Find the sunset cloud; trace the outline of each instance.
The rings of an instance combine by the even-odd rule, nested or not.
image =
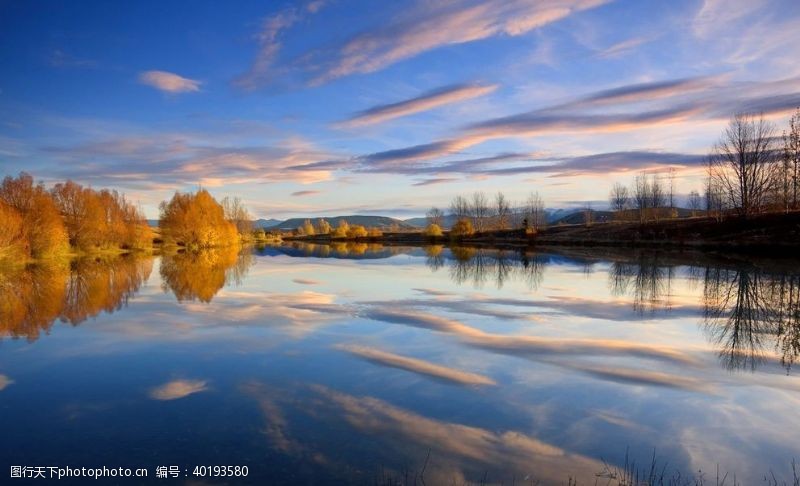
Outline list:
[[[138,76],[141,83],[171,94],[190,92],[197,92],[200,88],[201,82],[193,79],[186,78],[176,74],[164,71],[145,71]]]
[[[402,101],[373,107],[363,111],[337,125],[343,127],[356,127],[384,122],[396,118],[437,108],[449,104],[456,103],[473,98],[487,95],[497,89],[497,85],[454,85],[432,90],[417,97]]]

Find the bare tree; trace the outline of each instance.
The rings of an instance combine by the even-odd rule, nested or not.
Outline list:
[[[800,107],[790,119],[788,132],[784,132],[783,137],[783,151],[782,178],[783,196],[786,209],[798,209],[800,201],[800,111]]]
[[[692,216],[696,216],[697,211],[701,208],[702,204],[702,198],[697,190],[693,190],[689,192],[688,201],[688,205],[692,212]]]
[[[450,208],[451,213],[455,216],[456,220],[467,218],[470,216],[470,205],[468,200],[463,196],[459,195],[454,197],[451,203]]]
[[[705,197],[707,214],[714,217],[719,221],[722,217],[725,206],[725,200],[723,195],[723,191],[718,182],[714,178],[709,175],[706,180]]]
[[[481,232],[487,229],[487,218],[489,215],[489,204],[485,193],[479,191],[473,192],[470,208],[470,213],[473,221],[473,225],[476,231]]]
[[[613,210],[620,214],[628,208],[629,200],[630,199],[628,189],[627,187],[619,183],[615,183],[611,190],[609,198],[610,203]]]
[[[510,204],[502,192],[497,192],[495,199],[495,206],[494,210],[496,219],[496,228],[502,230],[508,229],[510,220],[511,211]]]
[[[427,221],[428,225],[436,225],[442,228],[444,217],[444,212],[440,209],[436,207],[432,207],[426,214]]]
[[[650,184],[646,174],[642,173],[635,177],[633,188],[633,200],[635,209],[637,210],[639,214],[640,222],[644,222],[647,217],[647,212],[651,202],[650,191]]]
[[[525,202],[522,209],[523,221],[523,226],[527,229],[532,229],[537,232],[545,228],[547,220],[543,200],[537,192],[532,192],[528,197]]]
[[[650,201],[649,205],[652,210],[653,216],[655,220],[658,220],[660,215],[660,209],[666,205],[668,196],[664,188],[658,175],[654,173],[650,185]]]
[[[675,186],[676,170],[673,168],[669,168],[668,174],[669,186],[668,191],[669,208],[674,210],[675,206],[675,197],[674,199],[675,191]]]
[[[774,126],[761,117],[757,119],[750,115],[738,114],[730,122],[719,141],[712,150],[708,158],[709,173],[712,178],[721,188],[730,205],[738,210],[741,215],[748,216],[762,212],[766,207],[775,179],[774,174],[777,151],[774,134]]]

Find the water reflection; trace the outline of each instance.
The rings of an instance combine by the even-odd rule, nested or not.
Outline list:
[[[705,269],[703,297],[704,301],[704,327],[710,337],[719,347],[720,358],[727,369],[755,369],[767,359],[767,354],[773,350],[778,354],[781,364],[789,371],[800,353],[800,274],[771,273],[756,267],[729,269],[710,267]]]
[[[547,260],[541,256],[513,250],[464,247],[450,247],[449,273],[452,280],[458,284],[470,283],[474,288],[481,288],[492,281],[497,289],[502,289],[504,284],[510,279],[525,281],[530,289],[535,290],[540,285]],[[429,267],[434,271],[444,265],[444,259],[436,260],[429,257],[427,261]]]
[[[136,293],[149,276],[152,269],[152,259],[128,255],[119,257],[78,259],[71,262],[61,262],[0,270],[0,337],[24,337],[31,341],[36,340],[43,332],[47,333],[56,319],[76,325],[104,311],[110,313],[126,305],[130,296]]]
[[[609,286],[612,295],[617,296],[631,295],[634,309],[641,314],[661,311],[668,311],[672,308],[671,295],[672,282],[675,275],[675,267],[664,263],[658,253],[645,253],[637,255],[634,261],[616,261],[612,262],[608,272]]]
[[[233,246],[223,248],[189,252],[181,252],[164,255],[161,261],[160,272],[162,279],[162,286],[165,292],[171,290],[178,301],[192,301],[197,300],[208,303],[226,283],[231,282],[240,284],[254,262],[254,255],[249,251],[240,252],[238,247]]]

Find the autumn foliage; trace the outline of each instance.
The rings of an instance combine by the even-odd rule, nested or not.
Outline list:
[[[159,226],[162,238],[166,244],[183,246],[194,249],[215,247],[231,245],[240,242],[236,225],[225,217],[225,211],[222,205],[215,200],[207,190],[201,189],[194,193],[183,193],[177,192],[169,202],[162,202],[160,206],[160,215]]]
[[[21,257],[48,257],[63,253],[69,248],[65,225],[56,205],[43,184],[34,184],[33,179],[30,175],[23,173],[17,178],[5,177],[0,188],[0,218],[10,223],[12,228],[18,229],[14,235],[5,235],[0,241],[3,246],[0,250],[0,254],[16,254]],[[2,233],[6,233],[4,224]]]

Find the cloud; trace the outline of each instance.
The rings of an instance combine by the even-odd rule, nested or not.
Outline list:
[[[162,91],[169,93],[195,92],[199,91],[201,82],[193,79],[185,78],[176,74],[164,71],[154,70],[143,72],[139,75],[139,79],[142,84],[148,85]]]
[[[496,385],[495,381],[488,377],[482,375],[435,364],[422,360],[403,356],[369,347],[354,345],[341,345],[337,348],[379,365],[406,370],[411,372],[428,376],[436,379],[461,385]]]
[[[291,193],[290,195],[294,197],[309,196],[321,194],[321,191],[315,190],[302,190],[300,191],[296,191]]]
[[[295,283],[302,285],[318,285],[322,283],[322,282],[317,280],[309,279],[296,278],[296,279],[291,280]]]
[[[363,111],[337,125],[341,127],[356,127],[375,124],[396,118],[429,110],[449,104],[455,103],[489,94],[497,89],[497,85],[478,85],[462,84],[458,85],[448,86],[430,91],[414,98],[394,103],[376,106]]]
[[[288,167],[306,164],[330,156],[299,137],[279,140],[274,145],[252,146],[221,133],[209,134],[199,133],[161,133],[125,136],[68,145],[43,147],[43,151],[59,162],[53,166],[51,175],[99,184],[131,186],[139,183],[149,188],[174,189],[191,184],[215,187],[227,184],[290,181],[302,183],[309,183],[329,180],[332,171],[323,169],[310,169],[302,171],[286,171]]]
[[[0,391],[1,391],[10,385],[14,383],[14,381],[12,380],[7,376],[3,374],[0,374]]]
[[[155,400],[171,400],[180,399],[196,393],[202,392],[208,389],[206,381],[198,380],[182,380],[174,380],[154,388],[149,392],[149,396]]]
[[[395,63],[444,46],[466,43],[499,36],[518,36],[543,26],[563,19],[578,12],[604,4],[605,0],[548,0],[533,2],[522,0],[491,0],[477,3],[465,0],[446,2],[420,2],[390,22],[355,35],[341,45],[328,49],[310,52],[305,58],[311,63],[314,74],[311,84],[318,84],[353,74],[375,72]]]
[[[638,47],[651,41],[653,39],[642,37],[637,37],[616,43],[598,52],[597,56],[601,58],[611,58],[620,57]]]
[[[441,178],[431,178],[427,179],[411,184],[414,186],[424,186],[454,182],[459,179],[455,178],[439,177]]]
[[[51,66],[61,68],[93,68],[97,66],[97,62],[89,59],[84,59],[76,57],[68,53],[61,49],[55,49],[48,58],[48,61]]]
[[[281,39],[283,33],[297,23],[303,20],[305,16],[315,14],[323,8],[326,2],[319,0],[308,2],[305,8],[290,7],[264,19],[261,24],[261,29],[255,37],[259,46],[255,61],[248,71],[234,80],[234,85],[247,90],[254,90],[267,84],[286,70],[276,66],[276,61],[283,46]]]

